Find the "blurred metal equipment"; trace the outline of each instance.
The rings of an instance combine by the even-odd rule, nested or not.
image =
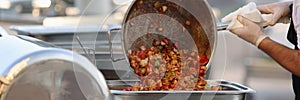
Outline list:
[[[0,5],[0,9],[9,9],[11,6],[11,2],[8,0],[0,0],[1,4]]]
[[[46,8],[50,7],[51,3],[51,0],[32,0],[32,6],[36,8]]]
[[[52,45],[37,39],[30,37],[22,35],[13,36],[8,34],[0,27],[0,45],[2,48],[0,52],[1,67],[0,72],[0,88],[1,100],[86,100],[110,100],[110,93],[103,75],[97,69],[91,62],[84,57],[76,53],[66,50],[57,48]]]
[[[0,10],[11,10],[17,13],[26,13],[31,12],[32,8],[33,8],[31,2],[31,0],[0,0],[1,4],[0,5]]]
[[[119,71],[120,73],[124,73],[126,72],[122,70],[128,70],[126,69],[121,69],[127,67],[120,67],[120,69],[115,69],[110,58],[109,45],[107,37],[107,31],[109,30],[105,29],[99,30],[100,29],[96,26],[58,26],[60,27],[52,26],[36,26],[32,25],[34,26],[11,26],[10,29],[16,31],[18,34],[23,35],[31,36],[48,42],[53,44],[60,48],[62,48],[70,50],[74,50],[74,51],[87,57],[87,56],[82,48],[83,48],[88,51],[92,50],[93,55],[88,58],[94,58],[95,63],[98,69],[101,70],[104,75],[106,79],[119,79],[118,75],[116,75],[116,71]],[[114,46],[112,50],[116,51],[115,56],[122,56],[121,40],[119,36],[116,32],[114,32],[110,35],[115,38],[112,42]],[[77,40],[73,40],[75,33],[80,36],[80,40],[91,40],[89,41],[81,41],[80,43],[74,44],[73,42],[79,41]],[[91,36],[95,36],[93,35],[97,34],[96,41],[94,41]],[[118,25],[109,25],[109,27],[121,27]]]
[[[81,14],[83,14],[84,11],[85,13],[86,14],[92,15],[99,14],[108,14],[112,8],[112,5],[111,0],[75,0],[75,6],[79,8],[81,10]]]

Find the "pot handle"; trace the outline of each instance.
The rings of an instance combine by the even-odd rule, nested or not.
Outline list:
[[[111,32],[114,31],[119,31],[122,29],[120,28],[111,28],[113,29],[109,29],[108,33],[107,31],[108,35],[109,49],[110,54],[111,58],[111,59],[113,62],[117,62],[122,60],[126,60],[125,59],[124,57],[120,58],[114,58],[113,54],[113,50],[112,46],[113,44],[112,43],[111,36]]]
[[[218,22],[217,25],[217,31],[227,30],[227,28],[229,24],[229,22]]]

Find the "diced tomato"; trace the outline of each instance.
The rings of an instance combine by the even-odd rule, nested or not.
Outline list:
[[[137,54],[138,57],[142,59],[145,59],[146,57],[146,52],[144,51],[138,51]]]
[[[152,49],[149,48],[147,48],[145,52],[147,53]]]
[[[177,41],[174,45],[175,48],[178,49],[178,45],[179,46]]]
[[[135,69],[134,71],[137,75],[140,71],[138,69]]]
[[[205,75],[205,70],[200,69],[199,72],[199,76],[201,76]]]
[[[162,52],[163,53],[167,53],[167,49],[163,49]]]
[[[132,90],[131,87],[125,87],[124,90],[127,91],[131,91]]]
[[[199,62],[201,66],[202,66],[207,64],[209,60],[207,56],[203,55],[199,55]]]
[[[176,84],[172,84],[171,83],[170,88],[175,88]]]
[[[175,74],[180,75],[180,72],[178,71],[175,72],[177,73]]]
[[[136,56],[137,54],[136,50],[135,52],[134,50],[132,53],[132,56]]]
[[[163,38],[163,42],[167,45],[169,44],[169,40],[165,38],[164,40]]]
[[[146,58],[146,54],[141,54],[139,57],[139,58],[144,59]]]
[[[154,65],[148,64],[144,67],[146,68],[150,68]]]
[[[138,56],[139,57],[141,53],[141,51],[136,51],[136,56]]]
[[[170,89],[166,86],[164,86],[160,89],[165,90],[167,90]]]

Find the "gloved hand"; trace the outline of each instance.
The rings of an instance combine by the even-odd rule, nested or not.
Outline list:
[[[257,9],[263,14],[273,14],[273,18],[272,19],[269,23],[269,25],[273,26],[274,25],[281,20],[284,22],[286,22],[286,20],[289,20],[289,13],[291,12],[289,8],[289,5],[292,4],[292,1],[289,1],[285,2],[280,2],[274,3],[258,6]]]
[[[235,28],[231,30],[229,30],[238,36],[246,41],[255,45],[258,47],[258,46],[262,40],[266,38],[267,37],[262,31],[262,27],[248,19],[241,16],[238,16],[237,18],[240,23],[244,25],[244,26],[239,28]]]

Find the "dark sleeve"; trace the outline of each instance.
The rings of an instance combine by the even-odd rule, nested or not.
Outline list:
[[[287,38],[289,41],[290,42],[296,47],[294,48],[298,50],[297,43],[297,34],[294,28],[293,20],[291,20],[290,26],[288,31]],[[292,19],[293,5],[292,3],[289,7],[291,12],[290,13],[291,19]]]

